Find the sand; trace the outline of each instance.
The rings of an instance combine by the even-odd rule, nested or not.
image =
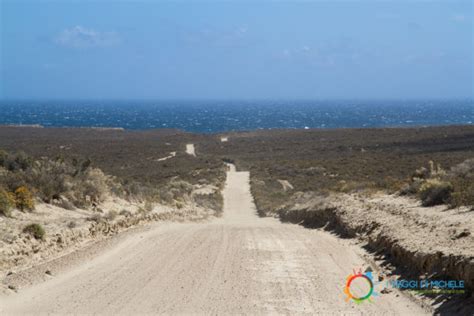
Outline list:
[[[176,152],[170,152],[170,155],[169,155],[165,157],[159,158],[155,161],[163,161],[167,160],[176,156]]]

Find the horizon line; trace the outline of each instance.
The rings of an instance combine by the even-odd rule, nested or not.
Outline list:
[[[453,100],[474,101],[474,96],[469,97],[407,97],[393,98],[389,97],[383,98],[334,98],[330,97],[326,98],[270,98],[272,97],[264,98],[157,98],[100,98],[102,97],[94,98],[18,98],[17,97],[11,98],[0,98],[0,102],[17,101],[44,101],[48,102],[55,101],[115,101],[147,101],[151,102],[164,101],[168,102],[171,101],[189,102],[198,101],[238,101],[242,102],[251,101],[449,101]]]

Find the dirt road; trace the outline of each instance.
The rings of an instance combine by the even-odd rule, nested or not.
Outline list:
[[[3,298],[0,304],[0,314],[33,313],[53,313],[57,314],[74,313],[125,314],[150,313],[203,313],[207,314],[238,313],[281,313],[290,314],[307,313],[406,314],[417,315],[425,312],[402,295],[393,292],[376,297],[372,303],[355,304],[345,300],[343,289],[347,275],[355,268],[368,266],[360,257],[355,246],[326,232],[307,229],[291,224],[282,224],[275,219],[258,217],[249,190],[249,173],[228,171],[227,185],[224,191],[224,217],[208,223],[184,224],[156,224],[152,228],[135,233],[102,254],[52,279]],[[358,284],[354,291],[363,290],[364,284]]]

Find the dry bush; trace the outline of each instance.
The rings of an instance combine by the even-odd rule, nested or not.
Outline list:
[[[196,205],[205,209],[213,210],[215,214],[215,215],[219,216],[222,215],[223,209],[223,199],[222,195],[220,191],[216,191],[216,192],[208,194],[194,194],[193,196],[193,200]]]
[[[128,217],[132,215],[133,214],[129,211],[125,209],[124,209],[120,211],[119,215],[126,217]]]
[[[25,186],[21,186],[15,190],[15,203],[17,208],[22,211],[27,210],[32,211],[34,208],[34,201],[33,196],[29,189]]]
[[[4,151],[0,151],[0,165],[7,169],[8,170],[14,172],[28,169],[32,164],[33,163],[33,159],[29,157],[22,151],[19,152],[13,155],[8,153]]]
[[[59,199],[61,195],[68,191],[70,188],[71,179],[76,171],[73,167],[58,159],[54,161],[43,158],[43,159],[34,162],[30,168],[25,173],[25,178],[29,185],[35,188],[40,199],[49,204],[54,199]]]
[[[145,211],[150,212],[154,209],[154,205],[152,201],[148,200],[146,201],[145,202],[144,207]]]
[[[122,191],[120,182],[113,178],[104,174],[100,169],[90,168],[91,160],[80,160],[74,159],[67,161],[62,158],[57,158],[53,160],[45,158],[34,160],[22,153],[16,155],[0,152],[0,184],[11,191],[19,192],[16,194],[17,206],[20,210],[32,208],[33,197],[32,192],[43,201],[47,203],[53,203],[61,207],[68,209],[74,209],[74,207],[87,207],[98,204],[109,194],[112,186],[116,192]],[[24,188],[30,188],[27,193]]]
[[[90,216],[86,218],[88,219],[86,220],[91,221],[98,223],[102,221],[103,221],[103,217],[99,213],[95,213]]]
[[[43,240],[45,235],[45,231],[43,227],[39,224],[35,223],[31,224],[30,224],[24,227],[23,232],[29,234],[35,238],[36,239],[38,239]]]
[[[412,180],[408,183],[402,186],[399,193],[401,194],[399,195],[408,195],[417,194],[419,191],[425,180],[424,180],[420,178],[412,178]]]
[[[69,210],[74,210],[75,208],[74,204],[65,197],[64,196],[54,200],[53,199],[52,203],[57,206],[64,209]]]
[[[192,192],[194,188],[192,184],[186,181],[177,179],[173,179],[158,189],[152,196],[155,200],[167,205],[175,205],[177,200],[181,201],[188,199]]]
[[[72,184],[70,190],[66,193],[66,197],[77,207],[88,207],[95,204],[98,204],[103,201],[109,192],[109,183],[110,179],[99,169],[88,169],[82,174],[78,175]]]
[[[360,192],[365,191],[370,192],[374,190],[375,186],[373,183],[369,183],[364,181],[348,181],[342,180],[337,183],[337,185],[332,189],[337,192],[348,193]]]
[[[112,210],[110,211],[103,217],[109,221],[113,221],[117,216],[118,215],[116,211]]]
[[[453,191],[453,187],[451,183],[437,179],[429,179],[422,184],[418,193],[422,202],[422,206],[432,206],[446,203],[450,202],[451,194]]]
[[[474,206],[474,159],[468,159],[461,163],[454,166],[448,171],[444,170],[439,164],[435,166],[434,162],[429,161],[429,169],[425,168],[418,169],[413,175],[410,182],[404,185],[400,191],[400,194],[418,194],[424,206],[429,206],[447,203],[453,207],[466,206]]]
[[[89,169],[85,176],[85,180],[82,185],[83,191],[83,196],[89,196],[93,202],[101,202],[107,194],[109,192],[108,187],[108,177],[99,169]]]
[[[450,204],[454,207],[463,206],[474,206],[474,159],[469,159],[451,168],[450,174],[451,180],[453,184],[453,192],[451,196]]]
[[[411,182],[402,189],[400,193],[418,193],[423,205],[428,206],[447,203],[454,207],[465,206],[474,206],[474,159],[468,159],[461,163],[454,166],[448,171],[444,170],[440,165],[435,165],[431,160],[429,163],[429,169],[423,168],[417,170]]]
[[[473,179],[467,179],[460,178],[453,180],[453,185],[454,189],[451,195],[450,205],[454,207],[465,206],[474,206],[474,183]]]
[[[265,181],[259,180],[252,177],[251,182],[251,193],[254,198],[257,209],[260,216],[266,216],[270,214],[275,212],[278,208],[288,200],[291,195],[289,191],[284,191],[280,183],[276,180],[270,178],[266,178]]]
[[[172,192],[167,188],[161,188],[159,192],[159,199],[161,203],[169,205],[173,202],[174,198],[174,196]]]
[[[468,178],[470,178],[474,176],[474,159],[468,159],[463,162],[452,167],[450,171],[450,174],[455,177]]]
[[[0,189],[0,214],[7,217],[10,217],[12,208],[15,206],[15,198],[14,194],[5,190],[1,188]]]

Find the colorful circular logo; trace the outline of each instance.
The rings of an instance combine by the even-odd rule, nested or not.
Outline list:
[[[370,297],[378,295],[374,290],[374,281],[373,276],[371,270],[364,273],[360,270],[359,271],[355,271],[347,277],[344,292],[347,296],[346,301],[352,300],[356,303],[359,304],[367,300],[371,302]],[[366,292],[361,295],[355,295],[353,291],[351,291],[351,286],[353,285],[355,280],[361,280],[365,281],[368,285]]]

